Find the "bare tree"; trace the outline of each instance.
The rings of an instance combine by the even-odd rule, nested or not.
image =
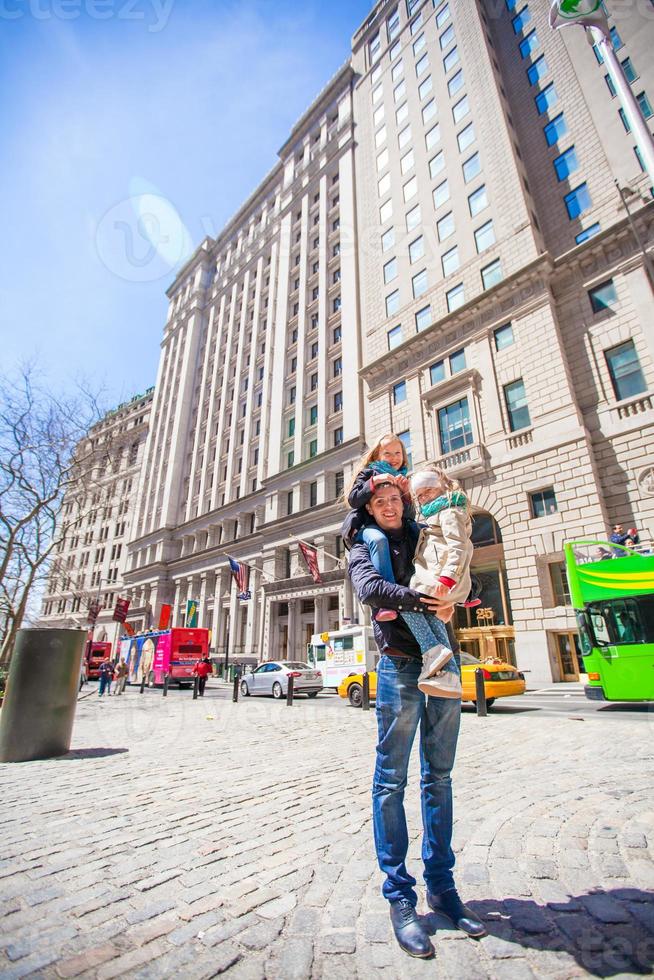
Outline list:
[[[85,498],[102,451],[86,438],[89,428],[102,416],[95,395],[79,386],[73,396],[58,397],[38,374],[34,364],[28,364],[13,377],[0,376],[0,663],[9,660],[17,632],[25,619],[29,598],[36,586],[47,574],[54,555],[84,516],[75,505],[75,497]]]

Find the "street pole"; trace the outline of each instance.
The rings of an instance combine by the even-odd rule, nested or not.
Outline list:
[[[654,185],[654,139],[651,134],[621,64],[615,53],[611,39],[599,27],[590,27],[589,31],[600,52],[630,127],[651,184]]]
[[[552,0],[549,19],[552,30],[568,26],[581,26],[586,30],[601,55],[630,128],[641,156],[642,162],[652,185],[654,185],[654,141],[629,83],[614,50],[604,4],[597,0]]]

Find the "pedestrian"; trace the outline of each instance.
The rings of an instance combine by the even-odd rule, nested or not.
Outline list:
[[[625,533],[622,524],[615,524],[609,539],[611,543],[623,546],[622,548],[614,548],[612,549],[616,557],[622,557],[625,553],[623,548],[629,535]]]
[[[387,539],[370,517],[367,507],[378,486],[389,483],[397,485],[402,495],[405,516],[412,519],[415,515],[407,477],[408,467],[408,456],[402,440],[392,432],[381,437],[372,449],[362,456],[359,466],[347,492],[347,501],[351,509],[343,525],[341,532],[348,549],[354,541],[362,541],[368,546],[374,565],[388,581],[393,581],[393,573]],[[396,609],[377,609],[373,615],[380,621],[396,619],[398,615]]]
[[[120,695],[124,692],[126,684],[128,672],[129,669],[124,658],[121,657],[120,661],[116,666],[114,673],[115,682],[114,691],[114,695]]]
[[[377,669],[376,707],[378,738],[372,794],[374,839],[378,862],[385,878],[381,892],[390,904],[391,923],[400,947],[413,956],[429,959],[435,952],[424,922],[416,915],[416,880],[405,867],[409,839],[403,801],[409,760],[416,731],[420,728],[421,806],[424,833],[422,853],[428,907],[446,916],[467,935],[478,938],[487,932],[479,918],[463,904],[454,885],[453,870],[455,859],[451,844],[453,814],[451,778],[459,730],[461,702],[456,698],[427,697],[417,688],[422,666],[420,647],[402,617],[392,620],[373,620],[373,631],[381,655]],[[417,524],[404,516],[404,502],[399,485],[377,486],[367,510],[387,539],[395,582],[387,581],[374,566],[369,549],[363,541],[354,541],[350,552],[349,575],[360,601],[375,608],[388,608],[437,614],[443,600],[423,596],[409,587],[419,532]]]
[[[198,676],[198,692],[200,697],[204,697],[204,692],[208,676],[212,673],[212,666],[211,661],[206,654],[202,658],[197,661],[193,669],[193,673]]]
[[[99,684],[98,695],[102,698],[106,689],[108,696],[111,694],[111,683],[113,676],[113,666],[111,662],[107,657],[99,666]]]

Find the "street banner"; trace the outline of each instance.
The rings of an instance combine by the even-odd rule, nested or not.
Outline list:
[[[89,625],[95,625],[99,614],[103,607],[100,600],[95,600],[90,602],[88,608],[87,621]]]
[[[605,37],[609,37],[609,27],[606,15],[602,7],[601,0],[553,0],[550,11],[549,19],[551,28],[559,28],[571,24],[579,25],[586,28],[593,27],[600,29]]]
[[[117,622],[124,623],[126,619],[127,614],[130,604],[130,600],[119,598],[116,601],[112,619]]]
[[[197,628],[198,624],[198,601],[193,599],[187,600],[186,611],[185,626],[188,628]]]
[[[248,601],[251,597],[251,593],[249,589],[249,583],[250,567],[246,564],[235,560],[228,556],[231,573],[236,585],[238,593],[238,598],[242,601]]]
[[[126,622],[124,624],[124,630],[127,635],[131,637],[135,635],[135,631],[131,624]]]
[[[322,582],[318,565],[318,557],[316,548],[307,544],[302,541],[298,541],[299,548],[306,566],[315,583],[321,584]]]
[[[162,604],[157,629],[160,630],[164,630],[168,629],[171,617],[172,605],[168,604]]]

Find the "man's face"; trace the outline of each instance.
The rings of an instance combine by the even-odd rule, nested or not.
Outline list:
[[[619,534],[623,534],[623,529],[622,525],[617,525],[615,526],[614,527],[614,532]]]
[[[400,491],[393,485],[382,485],[375,493],[371,500],[366,506],[368,511],[382,530],[394,530],[402,527],[403,503]]]

